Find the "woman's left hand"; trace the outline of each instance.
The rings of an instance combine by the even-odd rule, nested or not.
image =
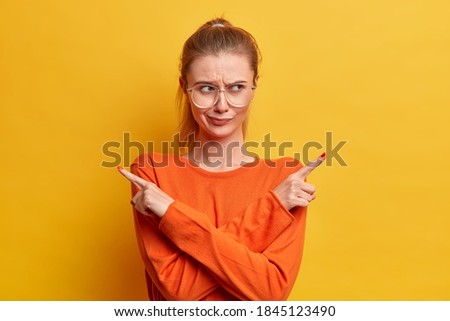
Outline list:
[[[305,182],[307,176],[324,161],[326,154],[324,153],[314,161],[302,167],[296,172],[290,175],[273,190],[275,194],[288,211],[292,209],[295,206],[306,207],[315,199],[315,186]]]
[[[139,190],[134,196],[131,201],[131,204],[140,212],[147,215],[155,215],[160,218],[162,218],[166,212],[170,204],[174,202],[174,200],[157,186],[153,183],[147,181],[122,168],[120,165],[118,168],[119,172],[139,189]]]

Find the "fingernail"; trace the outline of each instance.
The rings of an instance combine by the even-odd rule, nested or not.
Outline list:
[[[123,167],[119,165],[120,166],[117,166],[118,171],[119,170],[123,170]]]
[[[324,158],[326,155],[325,151],[321,156],[321,158]]]

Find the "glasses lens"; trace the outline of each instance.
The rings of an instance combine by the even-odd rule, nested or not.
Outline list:
[[[208,108],[214,105],[218,92],[216,88],[215,87],[202,85],[203,86],[194,87],[192,90],[192,98],[194,103],[197,107],[204,108]]]
[[[191,90],[192,99],[195,105],[200,108],[209,108],[213,106],[217,102],[218,96],[221,90],[215,87],[206,85],[203,85],[195,87]],[[224,92],[227,100],[230,105],[234,107],[243,107],[247,106],[253,97],[253,88],[247,87],[243,85],[233,85],[226,88]]]
[[[243,85],[232,85],[226,89],[226,98],[230,105],[237,107],[242,107],[247,106],[251,99],[252,99],[253,93],[252,89]]]

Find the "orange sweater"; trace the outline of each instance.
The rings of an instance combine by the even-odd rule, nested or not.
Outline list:
[[[148,292],[150,300],[286,300],[296,280],[302,256],[306,218],[306,208],[297,207],[288,212],[271,190],[303,165],[290,158],[284,158],[273,161],[256,160],[255,162],[231,171],[223,172],[210,172],[172,155],[155,154],[143,154],[132,163],[131,170],[134,174],[154,183],[175,200],[169,207],[162,219],[146,216],[134,210],[137,237],[146,270]],[[133,186],[132,195],[138,191]]]

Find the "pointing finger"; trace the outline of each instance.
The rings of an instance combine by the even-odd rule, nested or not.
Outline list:
[[[117,168],[122,175],[137,187],[140,189],[142,189],[146,186],[147,186],[149,182],[143,179],[124,169],[123,167],[119,166]]]
[[[322,155],[317,158],[317,159],[307,164],[300,169],[297,173],[298,173],[300,177],[305,178],[316,168],[325,160],[326,154],[327,153],[323,153]]]

